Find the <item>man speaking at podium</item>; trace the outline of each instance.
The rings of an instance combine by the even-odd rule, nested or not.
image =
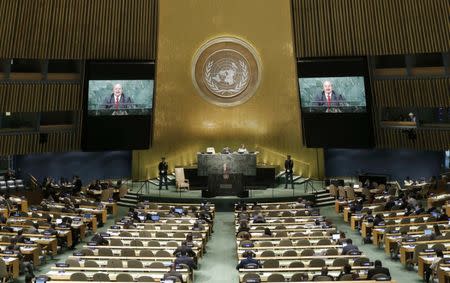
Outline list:
[[[106,97],[103,104],[104,104],[105,109],[110,109],[115,111],[112,115],[125,115],[129,114],[123,109],[132,108],[133,108],[133,103],[130,97],[126,96],[123,92],[122,85],[120,84],[116,84],[113,86],[113,90],[112,94]]]
[[[287,155],[287,159],[285,161],[285,189],[287,189],[288,183],[289,182],[291,183],[292,189],[294,189],[293,176],[293,167],[294,163],[290,155]]]
[[[323,91],[316,96],[314,100],[315,104],[315,106],[319,107],[323,107],[326,108],[326,112],[341,112],[339,108],[340,106],[344,106],[345,99],[342,95],[338,94],[333,90],[333,86],[331,81],[327,80],[323,82]]]

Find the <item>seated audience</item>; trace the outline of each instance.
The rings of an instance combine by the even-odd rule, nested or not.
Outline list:
[[[257,260],[252,257],[254,257],[254,253],[251,251],[247,251],[243,253],[243,257],[244,255],[245,259],[241,260],[239,264],[236,267],[237,270],[241,269],[239,268],[244,268],[248,266],[249,265],[253,265],[260,268],[261,267],[262,267],[261,263]]]
[[[350,264],[345,264],[343,267],[343,269],[337,279],[338,281],[342,281],[342,279],[341,279],[344,275],[351,275],[352,277],[351,281],[352,280],[356,280],[360,277],[359,276],[357,273],[353,273],[352,270],[352,268]],[[347,277],[349,276],[345,276]],[[348,280],[347,278],[346,280]]]
[[[351,251],[359,251],[358,247],[355,245],[353,245],[352,239],[347,239],[345,243],[342,251],[342,255],[346,255]]]
[[[184,282],[183,279],[182,274],[176,270],[176,264],[172,264],[170,269],[169,272],[164,274],[163,279],[166,280],[172,279],[175,283],[175,280],[178,280],[183,283]]]
[[[382,264],[380,260],[376,260],[374,263],[374,267],[373,269],[369,269],[367,277],[368,279],[372,279],[373,276],[377,274],[384,274],[388,276],[390,276],[390,273],[388,268],[386,268],[382,267]]]
[[[441,250],[437,250],[436,253],[436,258],[434,258],[431,264],[432,265],[427,266],[425,270],[425,281],[428,283],[430,280],[431,275],[436,276],[439,264],[440,264],[443,258],[443,253]]]
[[[175,260],[174,263],[178,265],[179,264],[184,264],[190,267],[191,270],[195,269],[195,270],[197,269],[197,265],[193,259],[193,258],[188,256],[186,250],[181,250],[179,254]]]
[[[263,237],[272,237],[272,233],[270,229],[266,227],[264,230],[264,232],[262,236]]]
[[[196,255],[192,248],[187,245],[187,241],[182,241],[181,246],[178,247],[173,253],[174,256],[179,256],[183,254],[184,253],[190,257],[195,257]],[[192,235],[191,236],[192,238]]]

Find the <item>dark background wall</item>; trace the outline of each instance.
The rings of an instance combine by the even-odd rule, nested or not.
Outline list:
[[[439,174],[443,163],[444,156],[443,152],[431,151],[397,150],[380,150],[376,149],[370,150],[364,149],[360,150],[354,149],[327,149],[325,152],[325,173],[327,177],[342,176],[355,176],[361,173],[383,174],[390,175],[390,179],[399,180],[404,180],[407,175],[414,179],[423,177],[428,178],[431,176]]]
[[[27,173],[31,174],[41,181],[46,176],[50,176],[58,179],[61,177],[72,178],[73,175],[79,175],[84,184],[96,179],[131,177],[131,151],[112,151],[108,152],[77,152],[55,153],[15,156],[14,170],[20,168],[23,176],[27,180]]]

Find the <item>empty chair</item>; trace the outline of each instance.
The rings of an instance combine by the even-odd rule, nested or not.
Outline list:
[[[259,275],[255,273],[246,273],[243,277],[243,281],[244,283],[249,282],[255,283],[257,282],[261,282],[261,279]]]
[[[279,207],[279,209],[290,209],[290,206],[287,204],[280,204]]]
[[[320,258],[314,258],[310,261],[309,266],[312,267],[322,267],[326,265],[325,260],[324,260]]]
[[[325,255],[329,256],[332,255],[338,255],[338,250],[335,248],[329,248],[331,249],[327,249],[325,252]]]
[[[296,237],[303,237],[307,235],[301,232],[297,232],[295,233],[291,236]]]
[[[113,253],[111,249],[107,248],[100,248],[98,251],[98,255],[101,256],[113,256]]]
[[[283,222],[288,223],[295,223],[295,219],[293,218],[287,218],[283,220],[285,221]]]
[[[323,236],[323,232],[319,231],[315,231],[311,233],[311,236]]]
[[[152,251],[148,249],[144,249],[140,251],[139,254],[140,257],[153,257],[154,255]]]
[[[173,238],[183,238],[184,240],[185,236],[185,233],[181,232],[174,232],[173,234]]]
[[[2,236],[1,239],[2,242],[9,243],[11,239],[11,237],[7,236]]]
[[[267,216],[272,217],[278,217],[279,213],[280,212],[274,211],[269,211],[269,214],[268,212]]]
[[[422,224],[420,225],[419,225],[417,230],[422,231],[426,230],[428,228],[426,224]]]
[[[264,260],[263,267],[264,268],[279,268],[279,261],[275,259],[270,259],[265,261]]]
[[[263,251],[260,255],[260,257],[274,257],[276,256],[274,251],[268,250]]]
[[[84,267],[99,267],[98,263],[96,261],[92,260],[86,260],[84,263]]]
[[[289,264],[289,268],[301,268],[305,267],[304,263],[300,261],[294,261]]]
[[[132,282],[134,281],[132,276],[130,274],[126,273],[121,273],[116,276],[116,281],[123,282]]]
[[[387,281],[391,279],[391,277],[386,275],[387,274],[380,273],[375,275],[370,279],[378,281]]]
[[[283,239],[282,241],[281,239],[278,246],[282,247],[281,246],[285,247],[288,246],[293,246],[292,242],[290,241],[292,240],[286,239]]]
[[[156,252],[155,255],[157,257],[172,257],[172,253],[171,255],[168,251],[162,250],[160,250]]]
[[[429,217],[428,216],[427,222],[433,222],[437,221],[437,218],[433,216]]]
[[[160,247],[160,243],[157,241],[148,241],[147,244],[147,246],[152,247]]]
[[[277,225],[275,228],[275,230],[286,230],[286,226],[282,225]]]
[[[296,246],[310,246],[310,243],[308,239],[300,239],[296,242]]]
[[[155,235],[156,238],[168,238],[168,234],[164,232],[156,232]]]
[[[320,239],[317,243],[316,245],[330,245],[332,244],[330,239]]]
[[[424,222],[424,218],[422,217],[418,217],[414,219],[414,223],[420,223]]]
[[[172,225],[161,225],[160,229],[163,230],[172,230]]]
[[[136,255],[135,251],[132,249],[122,249],[120,255],[124,257],[135,257]]]
[[[149,276],[142,276],[138,278],[137,277],[137,282],[157,282],[153,277]]]
[[[142,242],[142,241],[136,239],[132,239],[134,240],[130,241],[130,246],[144,246]]]
[[[390,213],[389,213],[388,217],[396,217],[397,215],[397,213],[396,212],[392,212]]]
[[[152,233],[150,231],[142,230],[144,231],[139,231],[139,237],[144,238],[148,238],[152,237]]]
[[[293,216],[291,212],[289,211],[286,211],[282,212],[281,216],[284,217],[289,217]]]
[[[297,216],[306,216],[307,214],[306,210],[299,210],[294,214]]]
[[[283,282],[285,281],[285,277],[281,274],[274,273],[274,274],[269,275],[267,279],[267,282]]]
[[[405,233],[409,232],[410,228],[409,226],[405,226],[401,227],[399,231],[401,235],[402,234],[407,234]]]
[[[402,218],[400,222],[402,224],[407,224],[411,222],[410,218]]]
[[[355,275],[353,274],[345,274],[341,276],[339,280],[340,281],[355,281],[354,278]]]
[[[65,263],[69,265],[69,267],[80,267],[80,263],[79,262],[77,259],[66,259]]]
[[[288,237],[288,233],[285,231],[280,231],[275,233],[275,237],[279,237],[280,238],[284,237]]]
[[[300,281],[308,281],[308,275],[304,273],[296,273],[293,275],[292,276],[290,280],[291,282]]]
[[[169,247],[177,247],[180,245],[178,243],[174,241],[169,241],[171,242],[167,242],[166,246]]]
[[[370,262],[369,258],[364,257],[361,257],[354,259],[353,264],[353,266],[361,266],[365,263],[366,263]]]
[[[116,268],[123,268],[123,264],[122,260],[115,258],[110,258],[112,259],[108,259],[107,263],[107,267]]]
[[[432,248],[432,249],[436,251],[441,250],[439,251],[444,251],[446,250],[446,246],[442,243],[437,243],[433,245]]]
[[[148,266],[151,268],[165,268],[165,267],[164,263],[160,262],[153,262]]]
[[[109,275],[105,273],[95,273],[93,276],[93,281],[110,281]]]
[[[116,239],[112,238],[107,240],[109,240],[109,245],[112,246],[123,246],[123,243],[120,239]]]
[[[262,242],[261,242],[258,244],[260,248],[261,247],[271,247],[273,246],[272,242],[264,241]]]
[[[348,259],[346,258],[336,258],[333,262],[333,264],[331,265],[341,267],[347,264],[348,264]]]
[[[127,263],[127,267],[130,268],[143,268],[143,264],[142,261],[137,260],[133,259],[134,260],[128,260]]]
[[[283,255],[284,256],[288,256],[293,257],[297,256],[297,252],[294,250],[288,250],[284,252]]]
[[[120,237],[133,237],[132,234],[132,233],[125,231],[121,231],[119,234]]]
[[[315,279],[312,281],[330,281],[330,276],[327,276],[319,275],[313,278]]]
[[[301,252],[301,256],[314,256],[315,253],[313,249],[306,249]]]
[[[74,272],[76,273],[71,274],[70,279],[70,281],[88,281],[88,277],[83,273],[79,272]]]

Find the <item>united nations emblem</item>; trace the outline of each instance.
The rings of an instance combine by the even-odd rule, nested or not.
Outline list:
[[[222,106],[233,106],[241,104],[248,100],[252,96],[259,85],[260,73],[261,69],[258,56],[255,50],[247,43],[237,38],[221,37],[208,42],[201,47],[194,58],[192,66],[192,77],[194,84],[202,97],[212,103]]]

